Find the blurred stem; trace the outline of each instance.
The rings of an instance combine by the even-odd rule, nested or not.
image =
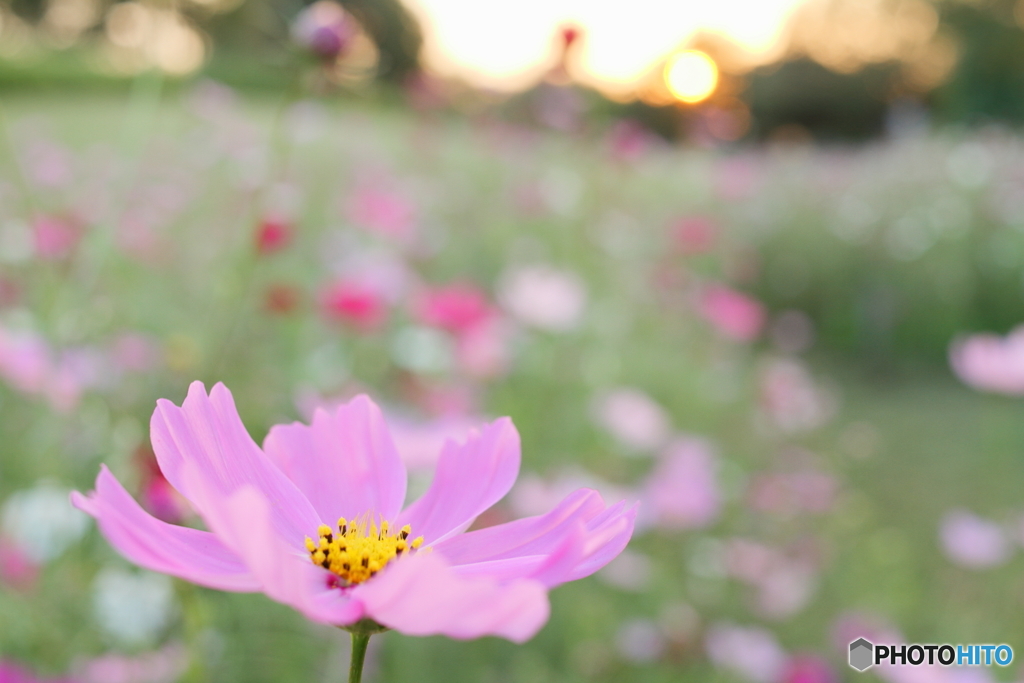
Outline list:
[[[255,191],[249,205],[248,224],[252,226],[266,216],[267,192],[274,184],[287,178],[291,150],[285,131],[286,118],[289,108],[301,99],[303,93],[301,68],[293,64],[294,72],[289,88],[273,116],[268,134],[269,164],[268,176],[264,185]],[[238,277],[239,287],[237,297],[230,297],[227,303],[229,310],[225,313],[226,325],[223,338],[209,365],[214,378],[223,372],[239,329],[247,318],[245,304],[251,297],[259,268],[259,257],[252,253],[252,239],[246,243],[247,254],[238,268],[240,272]]]
[[[81,254],[76,256],[76,269],[79,274],[79,281],[74,290],[77,295],[87,299],[91,297],[99,283],[102,272],[114,248],[115,226],[122,217],[132,191],[139,183],[146,150],[158,117],[164,83],[164,74],[155,68],[140,73],[133,79],[120,132],[118,145],[125,159],[119,206],[105,219],[92,226],[88,239],[91,258],[82,258]]]
[[[349,676],[349,683],[360,683],[367,647],[371,636],[367,633],[363,633],[351,632],[352,641],[350,671]]]
[[[34,200],[32,191],[19,162],[16,149],[13,143],[5,108],[0,98],[0,143],[7,149],[13,172],[13,176],[18,187],[21,191],[25,207],[26,222],[30,223],[35,216]]]

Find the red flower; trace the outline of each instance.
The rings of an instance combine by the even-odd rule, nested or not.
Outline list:
[[[256,231],[256,244],[259,253],[264,255],[273,253],[281,250],[288,246],[292,239],[292,228],[288,223],[279,219],[269,218],[263,220]]]

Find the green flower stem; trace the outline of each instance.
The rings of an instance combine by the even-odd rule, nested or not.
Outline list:
[[[352,632],[352,642],[351,659],[349,677],[349,683],[360,683],[366,652],[370,637],[370,633],[362,633]]]
[[[387,632],[388,628],[368,618],[365,618],[357,622],[339,627],[350,632],[352,637],[351,662],[350,666],[349,683],[360,683],[367,648],[370,637],[374,634]]]

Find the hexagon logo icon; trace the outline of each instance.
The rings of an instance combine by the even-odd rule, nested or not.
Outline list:
[[[860,638],[850,643],[849,649],[849,665],[859,671],[864,671],[873,665],[873,644],[864,638]]]

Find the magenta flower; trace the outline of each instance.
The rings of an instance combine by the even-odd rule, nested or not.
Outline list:
[[[412,315],[419,323],[440,327],[455,333],[462,333],[480,324],[494,315],[484,292],[471,283],[457,283],[434,288],[427,287],[415,298],[412,308]]]
[[[327,318],[347,323],[360,332],[369,333],[382,326],[388,316],[387,302],[374,287],[355,279],[335,281],[321,290],[320,297],[322,311]]]
[[[782,678],[782,683],[838,683],[839,679],[826,660],[818,656],[806,654],[792,656],[787,663]]]
[[[28,670],[11,662],[4,660],[0,660],[0,683],[74,683],[73,679],[67,678],[41,678],[35,675]]]
[[[377,405],[362,395],[330,412],[317,410],[311,424],[274,425],[260,449],[248,435],[237,413],[231,393],[220,383],[207,395],[204,385],[195,381],[181,407],[160,399],[151,421],[152,445],[163,476],[191,503],[210,531],[167,524],[147,514],[104,466],[91,495],[72,494],[73,504],[95,517],[102,533],[120,553],[139,565],[219,590],[261,592],[315,620],[368,634],[379,625],[413,635],[441,634],[462,639],[494,634],[520,643],[533,636],[548,618],[547,589],[594,573],[621,552],[631,536],[636,510],[621,503],[607,508],[597,492],[583,488],[570,494],[549,513],[466,533],[473,520],[503,497],[515,482],[520,462],[520,437],[508,417],[471,432],[464,442],[446,441],[427,493],[403,509],[407,474]]]
[[[258,226],[255,233],[255,240],[258,253],[262,255],[268,255],[283,250],[291,242],[293,235],[293,230],[290,224],[279,217],[270,216],[263,219]]]
[[[764,307],[761,303],[745,294],[721,285],[710,285],[700,294],[697,306],[699,314],[709,321],[722,336],[741,342],[751,342],[760,334],[766,315]]]
[[[356,35],[357,31],[353,21],[340,4],[329,0],[319,0],[306,8],[298,14],[292,27],[292,36],[297,43],[318,57],[329,62],[334,60],[349,47]]]
[[[36,253],[42,260],[59,260],[68,256],[78,244],[83,232],[83,228],[77,220],[67,217],[43,215],[36,218],[32,223],[33,241]]]

